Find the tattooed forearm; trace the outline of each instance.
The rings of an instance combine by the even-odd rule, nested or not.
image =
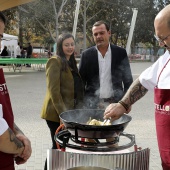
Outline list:
[[[23,143],[19,140],[17,139],[15,135],[11,129],[8,129],[9,134],[10,138],[10,141],[15,143],[15,144],[18,150],[19,149],[23,147]]]
[[[134,85],[131,91],[130,92],[130,103],[133,104],[134,103],[145,95],[148,90],[142,86],[140,82],[138,81],[140,80],[137,80]]]
[[[15,134],[20,133],[24,134],[14,122],[14,132]]]
[[[133,104],[138,100],[144,96],[147,92],[148,90],[143,86],[142,85],[139,80],[138,78],[137,80],[135,80],[124,97],[123,96],[123,100],[128,106],[129,107]]]

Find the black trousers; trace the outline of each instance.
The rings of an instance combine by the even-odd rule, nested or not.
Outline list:
[[[26,58],[31,58],[31,55],[27,55]],[[31,64],[26,64],[27,67],[31,67]]]
[[[20,64],[16,64],[16,67],[20,67],[22,65]],[[17,55],[16,58],[21,58],[21,56],[19,55]]]
[[[50,130],[52,143],[52,149],[57,149],[56,142],[54,139],[55,134],[56,130],[60,125],[60,123],[46,120],[46,122]],[[44,170],[47,170],[47,158],[45,162]]]

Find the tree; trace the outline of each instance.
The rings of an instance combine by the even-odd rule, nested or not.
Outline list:
[[[18,25],[18,21],[17,8],[14,8],[10,9],[3,11],[3,14],[6,16],[7,22],[5,29],[5,32],[9,34],[17,35],[18,33],[16,29],[17,25]]]
[[[129,22],[132,12],[130,9],[129,4],[130,3],[124,0],[116,0],[116,2],[110,1],[97,0],[89,1],[91,0],[87,1],[86,6],[81,6],[84,7],[84,12],[81,16],[80,14],[79,21],[80,21],[79,28],[83,27],[84,30],[87,24],[91,26],[90,27],[88,26],[86,31],[87,32],[83,31],[85,37],[85,33],[87,33],[87,39],[89,43],[89,46],[93,45],[95,43],[92,41],[91,34],[91,30],[92,26],[95,22],[99,20],[103,20],[109,23],[112,33],[111,42],[115,43],[113,44],[118,44],[124,46],[125,46],[127,37],[128,30],[128,26],[127,23]],[[84,24],[82,25],[80,27],[80,24]],[[87,5],[88,7],[88,8],[86,7]],[[83,15],[83,18],[82,20],[82,17]]]
[[[86,46],[90,46],[94,45],[91,28],[94,23],[99,20],[103,20],[107,22],[110,26],[112,34],[111,37],[111,42],[117,45],[125,47],[127,42],[128,35],[133,12],[132,9],[137,7],[138,13],[135,28],[133,36],[133,41],[132,46],[136,46],[140,41],[150,47],[154,48],[156,54],[159,47],[154,37],[154,29],[153,22],[156,15],[164,6],[170,3],[170,0],[133,0],[129,1],[125,0],[81,0],[80,12],[78,20],[77,32],[83,35],[84,43],[83,47],[85,50]],[[76,0],[37,0],[31,3],[23,5],[19,8],[20,33],[21,38],[24,36],[26,42],[31,40],[38,41],[38,39],[41,43],[45,43],[53,41],[56,42],[59,34],[63,32],[72,32],[74,20],[74,14],[75,10]]]
[[[154,37],[154,21],[155,17],[162,8],[164,8],[165,5],[169,4],[170,0],[166,1],[158,0],[157,1],[151,0],[143,1],[145,0],[133,0],[133,6],[137,8],[138,8],[138,13],[136,25],[134,35],[134,44],[139,44],[137,43],[141,42],[145,44],[149,47],[152,47],[154,51],[154,55],[157,55],[158,49],[160,48],[155,38]]]
[[[63,31],[63,27],[65,30],[66,28],[68,32],[69,31],[71,30],[69,24],[72,23],[73,16],[72,18],[69,11],[72,7],[72,4],[66,6],[67,0],[37,0],[37,1],[24,5],[23,4],[23,8],[27,11],[26,17],[30,19],[31,17],[31,21],[28,22],[34,25],[34,28],[39,28],[40,32],[43,31],[44,31],[50,35],[54,42],[56,42],[58,37],[59,33]]]

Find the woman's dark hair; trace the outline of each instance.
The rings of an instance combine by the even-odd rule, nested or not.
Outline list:
[[[68,66],[69,66],[76,72],[78,72],[77,64],[75,58],[74,53],[71,55],[69,61],[67,61],[66,57],[63,51],[63,46],[62,48],[63,42],[64,40],[69,38],[73,38],[74,41],[74,38],[72,34],[68,33],[64,33],[64,34],[59,35],[59,37],[57,41],[57,55],[61,58],[62,62],[62,71],[67,71]]]

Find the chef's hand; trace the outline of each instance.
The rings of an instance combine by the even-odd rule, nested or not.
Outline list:
[[[15,158],[15,163],[18,165],[23,164],[28,160],[25,160],[22,158],[18,156],[16,157]]]
[[[125,113],[126,113],[130,112],[131,108],[130,107],[128,111],[126,111],[126,109],[119,103],[113,103],[109,105],[105,110],[104,115],[104,119],[111,118],[111,121],[118,119]]]
[[[24,160],[21,162],[26,161],[27,161],[31,155],[32,151],[31,146],[31,142],[30,141],[25,135],[21,134],[17,134],[16,136],[24,145],[24,150],[21,155],[15,155],[16,158],[18,156]]]

